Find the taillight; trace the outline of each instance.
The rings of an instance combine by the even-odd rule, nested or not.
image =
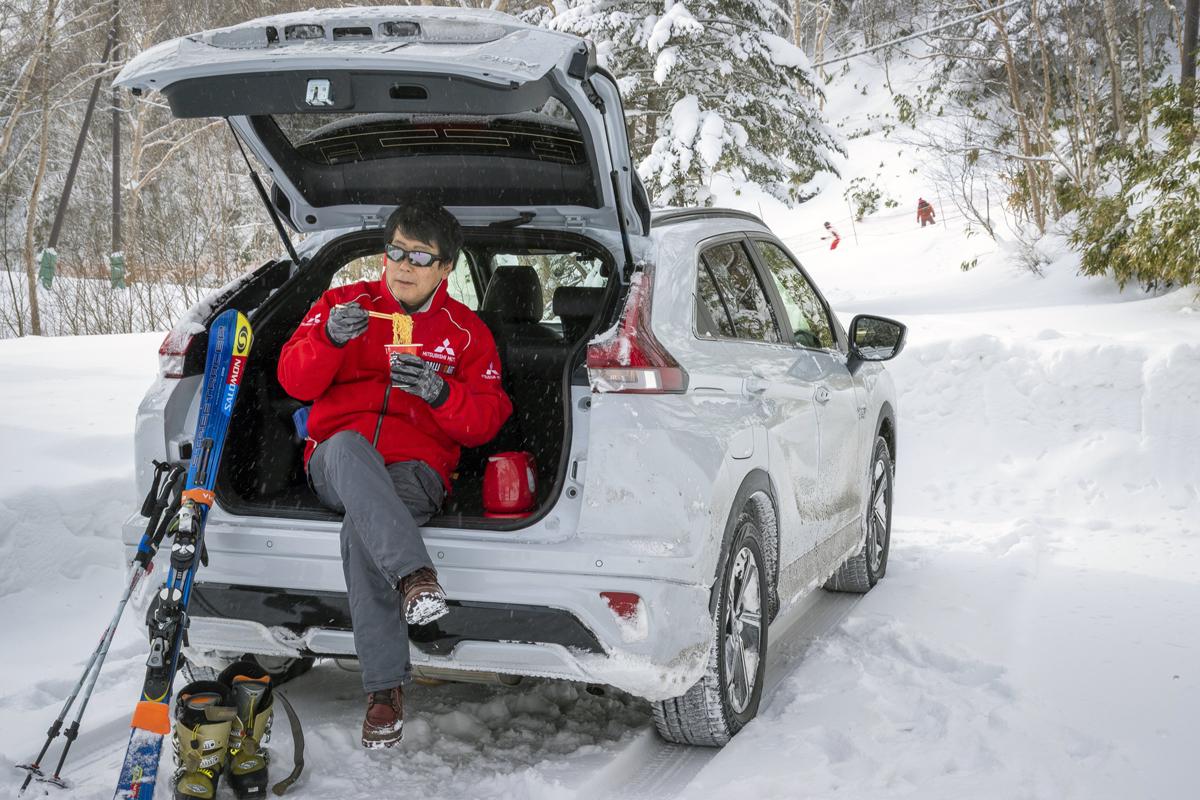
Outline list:
[[[601,597],[605,600],[614,614],[621,619],[632,620],[638,616],[640,600],[640,596],[634,593],[605,591],[600,593]]]
[[[688,377],[686,372],[654,336],[649,325],[652,293],[652,277],[648,269],[634,274],[626,303],[617,326],[604,335],[602,339],[589,345],[587,352],[587,364],[592,391],[653,394],[668,393],[681,393],[686,390]]]
[[[183,378],[184,374],[185,357],[194,335],[171,329],[167,334],[159,348],[159,354],[160,376],[166,378]]]

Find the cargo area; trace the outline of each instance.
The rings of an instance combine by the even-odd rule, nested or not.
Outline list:
[[[504,387],[513,404],[513,413],[492,443],[464,450],[441,514],[429,523],[441,527],[521,527],[553,504],[559,492],[571,431],[570,384],[586,385],[585,344],[598,328],[604,309],[613,307],[608,294],[612,255],[583,236],[530,230],[467,229],[463,252],[448,280],[450,295],[477,312],[494,335],[500,357]],[[330,286],[380,278],[383,240],[378,230],[347,235],[327,245],[251,312],[255,333],[255,352],[247,368],[217,488],[220,505],[237,514],[299,518],[332,518],[338,516],[322,506],[307,482],[303,467],[303,444],[292,418],[303,403],[288,396],[277,382],[276,371],[280,352],[314,301]],[[528,451],[533,457],[537,481],[537,508],[524,520],[495,520],[484,517],[482,482],[488,456],[504,451]]]

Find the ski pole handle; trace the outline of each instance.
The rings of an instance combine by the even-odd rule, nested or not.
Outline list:
[[[162,481],[161,488],[154,491],[155,499],[152,515],[146,515],[151,517],[134,558],[134,562],[141,565],[148,573],[152,567],[152,561],[157,552],[166,531],[166,524],[174,514],[178,507],[182,484],[186,472],[182,466],[155,463],[166,470],[166,478]],[[156,472],[156,488],[159,481],[159,474]]]
[[[156,460],[152,460],[155,470],[151,488],[148,493],[143,502],[140,513],[144,517],[151,517],[153,514],[158,501],[161,478],[169,466],[166,462],[160,462]]]

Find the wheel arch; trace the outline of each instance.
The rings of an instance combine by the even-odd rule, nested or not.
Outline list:
[[[764,470],[755,468],[744,476],[731,504],[725,525],[720,550],[714,571],[714,586],[718,585],[727,561],[741,511],[750,506],[758,521],[762,532],[763,555],[766,560],[769,579],[770,609],[769,620],[773,620],[779,609],[778,586],[780,539],[777,504],[778,495],[770,477]],[[710,596],[710,612],[715,614],[718,591],[713,591]]]
[[[882,436],[887,444],[894,468],[897,458],[895,412],[889,402],[884,402],[881,407],[876,426],[876,436]]]

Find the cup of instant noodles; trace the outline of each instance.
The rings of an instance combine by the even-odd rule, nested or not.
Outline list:
[[[386,344],[384,345],[389,361],[389,365],[393,361],[395,357],[404,354],[410,354],[420,357],[421,353],[422,344],[415,343],[411,344]]]

